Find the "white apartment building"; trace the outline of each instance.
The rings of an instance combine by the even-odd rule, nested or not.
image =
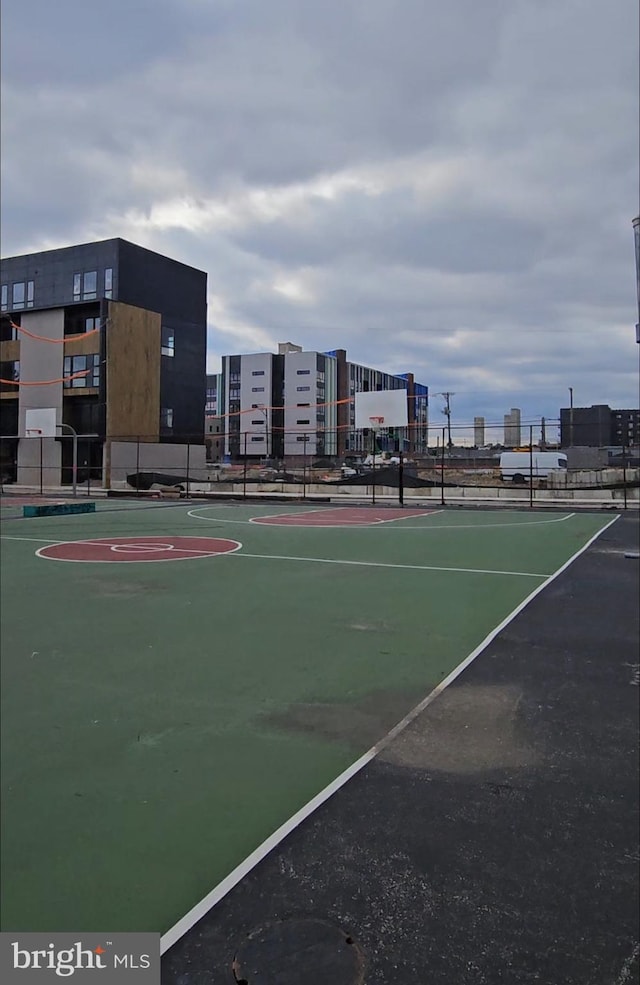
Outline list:
[[[277,354],[261,353],[223,356],[221,375],[208,377],[208,414],[215,409],[223,424],[224,438],[224,455],[234,458],[264,459],[340,457],[347,453],[363,454],[370,450],[371,436],[355,428],[355,393],[363,391],[399,389],[407,390],[409,430],[388,428],[379,435],[381,448],[425,451],[428,443],[428,387],[414,383],[413,374],[394,375],[347,361],[345,349],[328,352],[306,351],[291,343],[282,343]]]
[[[337,358],[313,351],[292,351],[284,354],[284,408],[283,435],[284,455],[337,455],[337,409],[335,403],[337,399]]]

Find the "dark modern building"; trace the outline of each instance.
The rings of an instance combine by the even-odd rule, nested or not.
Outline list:
[[[633,447],[640,445],[640,409],[611,410],[611,445]]]
[[[594,405],[588,408],[578,407],[560,409],[561,447],[596,447],[625,446],[630,447],[640,445],[640,410],[635,409],[625,410],[614,410],[608,405]]]
[[[97,436],[85,442],[87,465],[109,484],[109,443],[137,438],[145,442],[204,443],[203,407],[205,402],[207,273],[118,238],[5,259],[0,262],[0,420],[2,436],[23,435],[27,409],[55,408],[57,425],[69,425],[80,434]],[[32,467],[33,441],[11,442],[4,438],[2,459],[17,461],[18,471]],[[62,481],[69,481],[70,445],[69,441],[48,442],[47,469],[62,469]]]

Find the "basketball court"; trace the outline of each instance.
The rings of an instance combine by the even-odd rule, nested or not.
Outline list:
[[[2,524],[3,698],[3,916],[6,930],[160,930],[165,950],[281,840],[374,757],[377,750],[482,652],[484,645],[614,520],[602,514],[301,506],[104,503],[91,514],[23,519],[12,510]]]

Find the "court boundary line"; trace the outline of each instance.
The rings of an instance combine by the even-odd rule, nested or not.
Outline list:
[[[549,519],[533,520],[526,520],[519,522],[510,522],[479,524],[468,524],[432,525],[428,524],[416,526],[403,525],[392,528],[385,527],[385,524],[402,520],[401,516],[394,521],[384,521],[380,523],[362,524],[344,524],[340,525],[322,524],[284,524],[280,525],[294,528],[311,529],[366,529],[378,527],[385,529],[433,531],[452,529],[485,529],[510,527],[514,528],[535,525],[543,525],[563,522],[576,516],[575,511],[564,516]],[[260,526],[259,519],[256,524],[253,519],[232,519],[216,517],[203,517],[197,514],[199,510],[208,509],[218,509],[214,505],[188,509],[187,514],[190,518],[207,522],[232,523],[246,524]],[[429,516],[445,512],[445,510],[435,510],[423,515]],[[280,526],[277,524],[263,524],[263,526]]]
[[[577,551],[540,585],[535,588],[511,613],[506,616],[456,668],[380,740],[279,827],[165,933],[161,935],[160,950],[162,956],[189,931],[278,845],[375,758],[425,710],[493,641],[517,616],[599,538],[614,523],[620,518],[618,514],[601,528]]]
[[[493,575],[536,578],[541,579],[548,578],[549,574],[493,569],[474,569],[457,567],[393,563],[345,559],[305,557],[300,556],[255,554],[242,551],[242,542],[233,540],[238,546],[231,551],[203,553],[189,549],[176,549],[182,553],[193,553],[200,557],[236,556],[258,559],[291,561],[385,568]],[[91,546],[110,546],[106,537],[104,541],[96,540],[60,541],[46,542],[35,554],[42,559],[63,561],[67,563],[117,563],[108,560],[50,558],[40,553],[49,547],[76,544]],[[143,563],[159,563],[175,560],[186,560],[190,558],[163,558],[154,560],[148,559]],[[43,539],[6,537],[5,539],[29,541],[43,543]],[[171,535],[166,535],[165,539],[169,540]],[[205,539],[219,539],[217,538],[201,538]]]
[[[377,562],[345,559],[320,558],[280,555],[267,555],[248,553],[237,553],[237,556],[258,559],[293,561],[304,561],[316,563],[338,564],[382,568],[402,569],[480,574],[530,577],[544,579],[550,576],[545,573],[537,573],[488,569],[472,569],[455,567]],[[231,554],[237,552],[227,552]]]

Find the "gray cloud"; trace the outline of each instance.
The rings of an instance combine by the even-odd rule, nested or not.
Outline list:
[[[454,412],[464,421],[478,413],[497,418],[513,404],[532,415],[556,415],[573,385],[579,402],[638,405],[632,219],[637,202],[637,12],[630,0],[602,6],[575,0],[464,0],[449,6],[430,0],[331,0],[323,4],[254,0],[156,0],[87,5],[75,0],[12,0],[3,11],[3,254],[119,234],[209,270],[211,367],[221,353],[270,346],[285,337],[322,350],[344,345],[356,360],[396,371],[412,370],[435,390],[455,389]]]

